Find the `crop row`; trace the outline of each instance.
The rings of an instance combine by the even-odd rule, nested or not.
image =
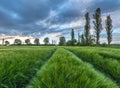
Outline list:
[[[43,67],[39,70],[36,76],[35,76],[27,87],[28,88],[118,88],[118,87],[112,80],[107,77],[106,77],[101,73],[93,68],[90,64],[84,62],[79,58],[75,56],[75,55],[68,51],[64,49],[60,48],[59,48]]]
[[[100,55],[104,57],[105,58],[110,58],[115,59],[119,61],[120,61],[120,54],[118,54],[110,52],[102,51],[104,52],[98,52],[99,54]]]
[[[95,47],[91,48],[93,47],[86,47],[85,49],[83,48],[80,49],[87,50],[99,53],[99,55],[100,55],[107,59],[108,58],[117,59],[115,60],[120,60],[120,50],[118,49],[111,48],[107,48]]]
[[[100,53],[97,52],[103,52],[101,51],[97,51],[96,49],[94,50],[92,49],[91,51],[86,49],[76,48],[66,48],[68,49],[79,57],[84,61],[91,63],[94,67],[102,72],[112,79],[120,86],[120,62],[117,60],[112,58],[104,57],[98,54]]]
[[[6,53],[2,53],[0,56],[0,88],[22,88],[26,86],[27,83],[28,85],[29,80],[35,75],[38,69],[40,69],[40,68],[55,50],[54,48],[48,48],[50,49],[44,48],[37,48],[33,49],[35,48],[23,49],[16,49],[15,47],[15,50],[7,49],[6,48]],[[1,53],[3,51],[2,49]]]

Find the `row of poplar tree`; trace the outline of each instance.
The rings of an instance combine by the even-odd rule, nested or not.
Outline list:
[[[96,34],[92,35],[90,33],[91,26],[90,25],[91,23],[89,13],[88,11],[85,15],[85,20],[86,20],[84,28],[84,33],[81,35],[78,34],[78,42],[75,38],[74,31],[74,29],[72,29],[71,34],[71,40],[68,40],[66,43],[65,37],[60,37],[59,44],[60,45],[72,45],[70,46],[79,45],[87,45],[85,46],[91,45],[95,43],[97,45],[101,44],[100,43],[99,40],[100,42],[100,34],[101,32],[104,28],[103,29],[102,24],[101,9],[99,8],[97,8],[94,13],[93,16],[94,21],[93,22],[95,33]],[[106,32],[107,36],[107,40],[109,46],[110,45],[112,41],[112,31],[113,33],[112,26],[112,20],[109,14],[106,18],[105,23],[106,26],[105,27]]]

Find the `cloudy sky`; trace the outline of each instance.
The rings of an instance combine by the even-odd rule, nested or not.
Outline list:
[[[104,29],[105,25],[105,20],[107,15],[111,15],[111,17],[113,20],[113,42],[111,43],[120,43],[120,0],[0,0],[0,37],[7,36],[12,36],[16,38],[16,35],[18,39],[18,36],[27,38],[32,37],[40,38],[41,41],[41,43],[45,36],[46,37],[50,37],[51,39],[58,40],[58,39],[60,36],[64,36],[67,38],[65,39],[70,39],[70,36],[71,28],[75,28],[76,36],[79,31],[80,35],[83,31],[85,22],[84,18],[84,14],[87,12],[90,12],[91,22],[91,33],[94,32],[93,26],[92,22],[93,18],[92,16],[96,8],[100,7],[102,11],[103,27]],[[106,36],[105,30],[103,30],[101,34],[101,42],[105,42],[106,40],[105,36]],[[76,37],[77,40],[77,36]]]

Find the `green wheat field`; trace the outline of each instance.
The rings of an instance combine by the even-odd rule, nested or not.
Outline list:
[[[94,47],[68,47],[48,46],[10,46],[6,47],[1,45],[0,50],[0,88],[119,88],[120,86],[120,48]]]

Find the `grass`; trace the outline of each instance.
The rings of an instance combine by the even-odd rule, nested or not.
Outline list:
[[[0,88],[21,88],[26,86],[26,85],[29,81],[36,73],[39,68],[40,70],[40,68],[45,62],[46,61],[48,60],[50,56],[54,51],[56,49],[52,48],[26,48],[22,49],[18,47],[16,48],[15,46],[12,50],[11,46],[10,48],[2,50],[0,50],[0,52],[2,52],[4,53],[1,53],[0,58]]]
[[[0,46],[0,88],[119,88],[120,86],[120,49],[111,47],[64,47],[44,46],[7,46],[9,47],[4,46]]]
[[[115,53],[117,52],[112,52],[104,51],[102,52],[98,52],[99,54],[100,55],[104,58],[108,58],[115,59],[119,61],[120,61],[120,54],[117,54],[120,52]]]
[[[77,57],[75,55],[68,51],[64,49],[58,49],[55,53],[49,60],[42,68],[42,69],[38,71],[37,75],[33,79],[27,87],[28,88],[118,88],[118,87],[113,81],[106,77],[101,73],[100,72],[95,70],[90,64],[84,62]]]
[[[120,62],[118,60],[111,58],[107,58],[109,57],[104,58],[103,56],[99,55],[99,52],[105,51],[107,52],[111,52],[107,50],[110,50],[105,48],[104,49],[102,48],[103,49],[99,48],[94,49],[96,48],[85,48],[87,49],[83,48],[66,48],[68,49],[78,56],[78,57],[82,58],[82,60],[90,63],[97,69],[104,73],[109,77],[112,79],[120,86]],[[111,50],[111,51],[115,51],[114,50],[115,49]],[[118,54],[119,52],[116,51]]]

